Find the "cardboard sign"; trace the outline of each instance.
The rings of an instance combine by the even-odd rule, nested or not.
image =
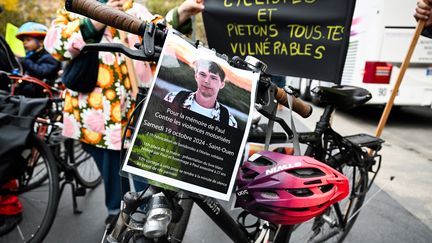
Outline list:
[[[206,0],[205,10],[203,14],[204,24],[209,46],[217,51],[228,55],[244,57],[250,55],[259,59],[269,66],[269,73],[289,76],[302,77],[340,83],[348,45],[351,22],[355,4],[355,0],[247,0],[243,1],[233,0]]]
[[[24,47],[23,42],[15,37],[17,32],[18,32],[18,27],[14,26],[13,24],[7,23],[6,28],[6,32],[5,39],[14,54],[19,57],[24,57],[25,55],[25,51]]]
[[[178,34],[170,32],[166,40],[158,64],[154,81],[142,112],[126,158],[127,163],[123,165],[122,170],[149,179],[150,183],[157,184],[162,183],[170,187],[174,187],[224,200],[229,200],[232,190],[246,140],[252,117],[255,90],[259,74],[231,67],[226,61],[216,56],[214,52],[204,47],[195,46]]]

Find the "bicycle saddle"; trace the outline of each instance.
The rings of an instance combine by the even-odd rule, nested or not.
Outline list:
[[[370,100],[372,97],[371,93],[367,90],[363,88],[353,86],[345,85],[341,85],[337,86],[329,87],[318,86],[311,90],[311,92],[313,99],[317,99],[320,105],[332,105],[336,107],[336,108],[349,109],[363,104]]]

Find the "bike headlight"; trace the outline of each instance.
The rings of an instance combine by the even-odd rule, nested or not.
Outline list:
[[[161,193],[153,195],[149,202],[148,208],[149,208],[147,215],[147,219],[143,229],[144,235],[148,238],[159,238],[167,233],[167,228],[172,218],[172,211],[169,207],[166,197]]]

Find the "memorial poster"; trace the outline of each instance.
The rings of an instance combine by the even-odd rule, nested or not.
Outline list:
[[[154,81],[139,118],[137,128],[133,136],[122,170],[146,178],[152,183],[160,183],[192,192],[224,200],[229,200],[246,141],[252,117],[256,86],[260,74],[235,68],[229,65],[227,61],[217,56],[215,52],[204,47],[193,44],[184,37],[174,31],[170,31],[165,42],[157,67]]]

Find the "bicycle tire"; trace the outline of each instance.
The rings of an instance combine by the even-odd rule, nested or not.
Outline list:
[[[25,154],[29,153],[33,154],[37,152],[38,156],[32,157],[37,159],[36,164],[42,170],[46,172],[47,178],[42,181],[37,177],[38,183],[32,183],[32,168],[28,167],[24,174],[31,175],[25,180],[19,179],[19,185],[16,192],[23,207],[22,219],[13,230],[6,235],[2,235],[2,243],[4,238],[6,242],[22,242],[37,243],[42,242],[48,233],[54,221],[59,200],[59,181],[56,162],[48,146],[35,135],[31,135],[26,146],[22,151],[22,156],[26,158]]]
[[[101,183],[102,179],[101,173],[97,167],[96,163],[93,159],[92,156],[83,150],[80,142],[76,140],[72,139],[66,139],[64,143],[67,151],[69,152],[67,160],[69,165],[73,168],[75,177],[78,183],[83,186],[87,188],[91,188],[91,189],[96,187]]]
[[[291,236],[290,242],[343,242],[349,232],[353,226],[358,216],[358,210],[362,207],[366,194],[368,186],[368,173],[366,169],[358,166],[357,165],[353,166],[344,165],[342,169],[343,174],[349,179],[351,194],[341,201],[328,208],[323,214],[297,226]],[[342,219],[336,216],[336,211],[338,207],[341,209]],[[344,227],[342,221],[343,219],[346,223]]]

